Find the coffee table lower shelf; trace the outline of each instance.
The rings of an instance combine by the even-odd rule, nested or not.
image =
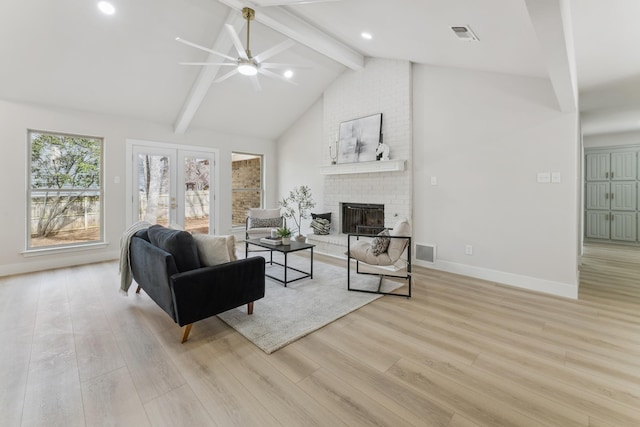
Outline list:
[[[292,241],[290,245],[273,245],[261,242],[260,239],[249,239],[245,241],[245,257],[248,253],[248,247],[250,244],[264,248],[269,250],[270,254],[269,258],[266,262],[271,265],[277,265],[283,267],[283,279],[266,273],[265,276],[281,283],[286,287],[288,283],[291,283],[306,278],[313,278],[313,249],[315,245],[293,241]],[[310,249],[310,268],[309,272],[304,271],[290,266],[288,266],[287,254],[300,251]],[[284,264],[273,260],[273,251],[282,253],[284,257]],[[288,280],[287,275],[288,270],[294,271],[303,274],[294,279]]]

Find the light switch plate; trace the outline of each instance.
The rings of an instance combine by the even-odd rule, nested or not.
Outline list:
[[[540,183],[550,183],[551,181],[551,174],[548,172],[539,172],[537,175],[537,182]]]

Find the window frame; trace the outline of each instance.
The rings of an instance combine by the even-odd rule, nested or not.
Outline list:
[[[26,215],[25,244],[25,256],[41,253],[60,252],[79,250],[90,248],[101,248],[106,246],[105,237],[105,193],[104,189],[105,181],[105,148],[104,137],[33,129],[27,129],[27,145],[26,190]],[[97,193],[99,204],[98,212],[99,216],[99,232],[98,239],[78,242],[38,246],[33,246],[31,237],[32,217],[32,195],[34,191],[42,191],[45,190],[52,190],[58,192],[60,196],[66,193],[71,193],[79,191],[89,191],[92,193]],[[46,189],[33,187],[32,176],[32,154],[34,134],[47,135],[58,137],[84,138],[96,141],[99,145],[100,153],[98,158],[99,162],[99,186],[95,189],[90,189],[78,187],[74,188],[56,189],[57,188]]]

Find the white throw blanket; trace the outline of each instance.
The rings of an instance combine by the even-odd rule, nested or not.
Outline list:
[[[151,226],[152,224],[146,221],[138,221],[125,230],[121,236],[120,241],[120,247],[121,255],[120,253],[119,271],[121,278],[120,292],[124,295],[128,295],[128,290],[132,282],[132,277],[129,254],[129,247],[132,236],[138,231],[145,229]]]

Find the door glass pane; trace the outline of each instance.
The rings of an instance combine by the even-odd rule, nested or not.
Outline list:
[[[184,206],[185,230],[192,232],[209,233],[209,215],[210,209],[209,205],[210,185],[210,162],[208,158],[188,157],[184,157],[184,184],[185,188],[184,197]]]
[[[171,202],[169,199],[169,157],[162,155],[139,154],[138,158],[139,206],[138,219],[147,221],[154,224],[168,225],[170,220],[169,215],[169,206]]]

